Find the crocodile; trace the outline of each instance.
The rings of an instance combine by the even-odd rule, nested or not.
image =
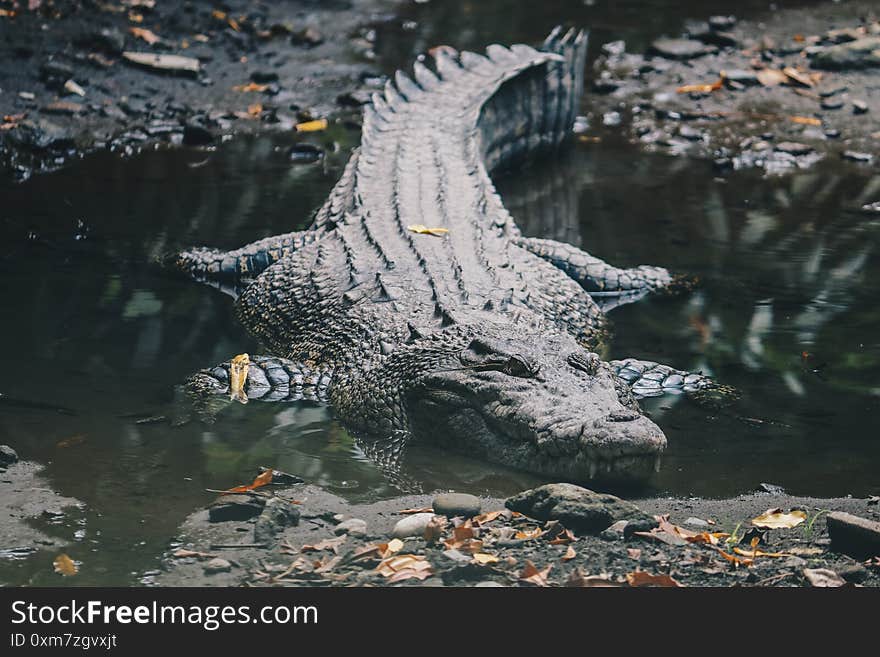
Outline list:
[[[580,103],[588,39],[584,31],[555,28],[540,47],[490,45],[482,55],[441,46],[416,60],[410,74],[397,72],[364,109],[361,141],[309,229],[270,237],[229,252],[203,247],[180,252],[175,264],[198,280],[220,287],[235,297],[237,317],[267,350],[263,356],[241,356],[192,376],[186,385],[193,395],[269,401],[309,399],[328,404],[370,457],[387,468],[398,467],[408,443],[423,441],[547,477],[581,482],[603,480],[635,482],[647,479],[657,468],[667,440],[662,430],[640,410],[639,396],[702,390],[714,384],[705,376],[638,359],[606,361],[601,356],[609,335],[606,310],[677,286],[679,279],[660,266],[617,268],[572,245],[523,235],[497,194],[490,175],[559,149],[567,141]]]

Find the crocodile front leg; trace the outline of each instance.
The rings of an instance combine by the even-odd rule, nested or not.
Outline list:
[[[629,358],[625,359],[609,361],[610,365],[619,378],[628,384],[633,394],[638,398],[651,397],[669,394],[696,393],[709,390],[728,393],[734,392],[732,388],[721,386],[710,378],[700,373],[689,372],[675,369],[657,362]]]
[[[666,268],[644,265],[626,269],[617,268],[598,258],[582,250],[568,244],[548,239],[520,237],[516,239],[516,243],[560,269],[583,286],[586,291],[598,301],[604,310],[639,299],[647,293],[671,288],[675,284],[682,279],[672,276]]]

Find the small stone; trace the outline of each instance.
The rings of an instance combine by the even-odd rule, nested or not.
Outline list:
[[[867,103],[863,100],[856,99],[851,101],[853,113],[859,115],[863,114],[868,113],[869,109]]]
[[[825,98],[831,97],[837,95],[844,93],[848,91],[848,87],[844,86],[837,86],[832,88],[823,90],[819,92],[820,97]]]
[[[16,463],[19,459],[18,455],[12,448],[7,445],[0,445],[0,466],[7,466]]]
[[[650,53],[669,59],[682,60],[686,60],[691,59],[705,55],[717,49],[705,45],[699,41],[688,39],[678,39],[662,38],[653,41],[649,49]]]
[[[610,127],[615,127],[620,125],[622,121],[622,118],[620,113],[616,111],[608,112],[603,115],[603,125]]]
[[[804,559],[796,556],[793,556],[788,558],[781,564],[783,568],[793,569],[797,570],[802,569],[807,566],[808,562]]]
[[[690,126],[686,125],[680,125],[677,131],[679,136],[680,136],[691,141],[698,141],[702,140],[704,136],[702,132]]]
[[[340,523],[333,530],[335,535],[348,534],[354,536],[362,536],[366,535],[367,529],[367,524],[364,520],[356,518],[351,518]]]
[[[34,93],[23,91],[18,93],[18,95],[21,99],[29,101],[35,100],[36,97]]]
[[[825,137],[831,139],[836,139],[841,136],[841,132],[837,129],[830,128],[824,131]]]
[[[70,66],[56,60],[48,60],[40,66],[40,79],[45,82],[52,83],[59,86],[69,79],[73,77],[74,73],[74,69]]]
[[[243,494],[229,494],[220,497],[210,505],[208,510],[210,522],[239,521],[247,520],[261,514],[265,503],[264,498]]]
[[[778,152],[786,153],[794,156],[805,155],[814,151],[813,147],[805,144],[794,142],[780,142],[775,146],[775,150]]]
[[[873,159],[873,155],[869,153],[847,150],[842,153],[841,157],[846,160],[851,161],[865,163],[870,163]]]
[[[210,560],[204,564],[203,569],[205,574],[209,575],[231,571],[232,565],[230,562],[224,559],[218,557]]]
[[[775,484],[761,482],[758,488],[760,492],[764,492],[772,494],[784,494],[785,492],[783,487]]]
[[[709,527],[709,523],[705,520],[698,518],[694,517],[690,517],[685,520],[683,524],[702,528]]]
[[[844,105],[844,101],[837,97],[830,97],[822,100],[820,104],[823,109],[830,110],[834,110],[841,109]]]
[[[621,84],[617,81],[610,78],[598,78],[593,81],[591,89],[594,93],[601,94],[608,94],[612,93],[620,88]]]
[[[736,17],[732,15],[722,16],[724,15],[717,15],[709,17],[708,22],[709,26],[714,30],[728,30],[734,27],[737,21]]]
[[[432,508],[437,515],[443,515],[449,517],[455,517],[460,516],[469,518],[479,514],[481,510],[481,502],[479,498],[473,495],[458,493],[448,493],[437,496],[433,501]]]
[[[487,581],[482,581],[475,584],[474,585],[475,588],[492,588],[499,587],[504,588],[504,584],[489,580],[485,580]]]
[[[43,107],[43,112],[50,114],[68,115],[71,116],[80,114],[86,111],[86,106],[78,103],[67,101],[56,101]]]
[[[586,133],[589,129],[589,122],[587,117],[581,116],[577,116],[573,122],[572,131],[575,134],[582,134]]]
[[[651,521],[656,527],[656,522],[632,504],[612,495],[595,492],[572,484],[559,483],[546,485],[520,493],[506,500],[505,507],[539,520],[558,520],[566,527],[575,531],[597,533],[607,528],[619,520],[630,520]]]
[[[609,542],[613,542],[618,541],[622,539],[622,534],[609,529],[605,529],[598,534],[600,539]]]
[[[821,569],[803,569],[804,578],[814,587],[838,587],[842,586],[846,583],[844,579],[838,575],[835,571],[823,568]]]
[[[853,583],[861,583],[870,576],[868,571],[861,563],[855,563],[837,568],[836,572],[841,577],[848,582]]]
[[[812,53],[811,65],[815,68],[834,70],[856,69],[880,66],[880,36],[870,36],[837,45],[822,48]]]
[[[408,516],[398,521],[395,525],[392,531],[392,536],[400,539],[417,536],[422,537],[428,524],[436,515],[432,513],[417,513]]]
[[[323,43],[324,39],[319,31],[311,27],[309,27],[301,31],[294,33],[291,37],[291,42],[295,45],[304,45],[312,47]]]
[[[660,525],[653,517],[646,517],[646,518],[630,521],[624,526],[623,535],[626,540],[630,540],[636,532],[649,532]]]
[[[844,512],[832,512],[826,518],[827,528],[831,541],[832,549],[858,559],[864,559],[880,554],[880,522],[869,520]]]
[[[263,84],[272,82],[276,82],[280,79],[276,72],[271,71],[257,70],[259,71],[254,71],[250,74],[250,78],[254,83]]]
[[[601,49],[603,53],[609,56],[620,56],[625,52],[626,48],[625,40],[617,40],[615,41],[609,42],[602,45]]]
[[[454,549],[444,550],[443,554],[445,557],[455,562],[463,563],[472,561],[472,557],[463,553],[458,550]]]
[[[267,501],[254,526],[254,542],[270,545],[274,543],[278,533],[282,532],[286,527],[299,525],[300,512],[297,506],[286,500],[279,497],[273,497]]]
[[[192,146],[205,145],[213,143],[214,137],[210,130],[198,123],[194,122],[188,122],[184,125],[183,136],[183,144]]]

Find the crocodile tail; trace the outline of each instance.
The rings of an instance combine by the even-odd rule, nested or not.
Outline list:
[[[588,35],[583,31],[567,30],[557,26],[545,40],[540,51],[558,55],[561,59],[549,62],[545,65],[531,68],[504,83],[484,105],[478,123],[482,140],[484,162],[488,171],[510,167],[522,160],[542,152],[551,151],[560,145],[569,134],[578,112],[583,91]],[[519,45],[510,49],[515,53]]]

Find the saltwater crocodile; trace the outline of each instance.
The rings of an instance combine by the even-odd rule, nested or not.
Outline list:
[[[250,358],[243,356],[193,376],[188,387],[199,393],[230,393],[240,399],[291,400],[309,397],[327,402],[372,458],[392,468],[410,439],[426,439],[446,447],[551,477],[579,481],[601,478],[639,480],[653,472],[667,443],[663,432],[639,409],[636,396],[699,389],[710,384],[706,377],[635,359],[606,362],[597,354],[607,336],[604,309],[674,285],[668,270],[650,265],[620,270],[575,247],[551,240],[524,238],[497,195],[489,174],[560,146],[570,132],[582,92],[587,40],[585,33],[555,29],[541,47],[491,45],[483,55],[440,47],[414,64],[411,76],[398,72],[364,110],[362,141],[309,230],[267,238],[229,253],[200,247],[180,254],[176,264],[199,279],[234,291],[238,317],[272,355]]]

